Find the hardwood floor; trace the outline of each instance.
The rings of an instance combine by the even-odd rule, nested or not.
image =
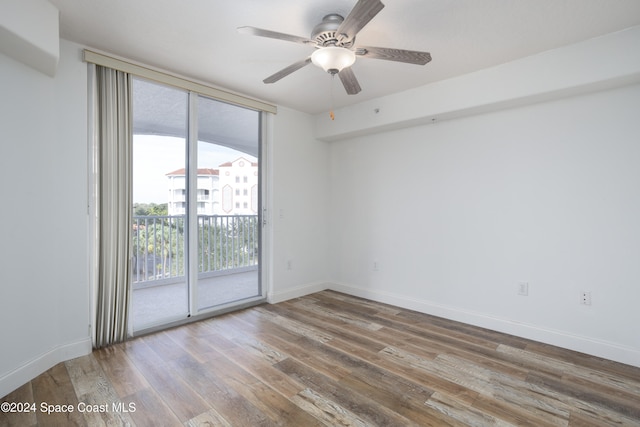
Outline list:
[[[640,369],[531,341],[329,291],[325,291],[279,304],[264,305],[128,341],[54,367],[0,401],[35,403],[35,413],[0,413],[1,426],[96,426],[100,425],[173,426],[410,426],[499,426],[518,425],[541,426],[640,426]],[[45,407],[62,410],[47,415]],[[71,411],[53,405],[71,405]]]

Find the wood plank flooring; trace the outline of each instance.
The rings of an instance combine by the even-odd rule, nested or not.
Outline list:
[[[640,426],[640,369],[499,333],[329,291],[325,291],[279,304],[264,305],[131,340],[55,366],[0,401],[36,403],[35,413],[0,413],[0,426],[302,426],[610,426]],[[71,405],[75,411],[43,413],[41,405]]]

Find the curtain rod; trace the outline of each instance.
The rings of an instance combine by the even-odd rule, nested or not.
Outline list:
[[[255,110],[277,114],[277,107],[271,104],[244,96],[212,87],[164,72],[155,70],[145,66],[137,64],[92,51],[88,49],[84,49],[83,54],[85,62],[107,67],[132,74],[158,82],[195,92],[229,103]]]

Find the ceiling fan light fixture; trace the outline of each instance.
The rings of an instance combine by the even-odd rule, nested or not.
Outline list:
[[[335,74],[339,72],[343,69],[351,66],[355,62],[356,56],[354,52],[346,48],[334,46],[328,46],[317,49],[311,56],[312,63],[320,67],[331,74]]]

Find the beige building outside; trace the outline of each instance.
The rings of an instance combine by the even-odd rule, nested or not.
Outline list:
[[[206,168],[198,168],[197,179],[197,215],[255,215],[258,211],[258,164],[242,157],[232,161],[221,164],[218,169]],[[168,214],[171,216],[186,215],[187,196],[185,174],[185,168],[167,174],[168,182]]]

